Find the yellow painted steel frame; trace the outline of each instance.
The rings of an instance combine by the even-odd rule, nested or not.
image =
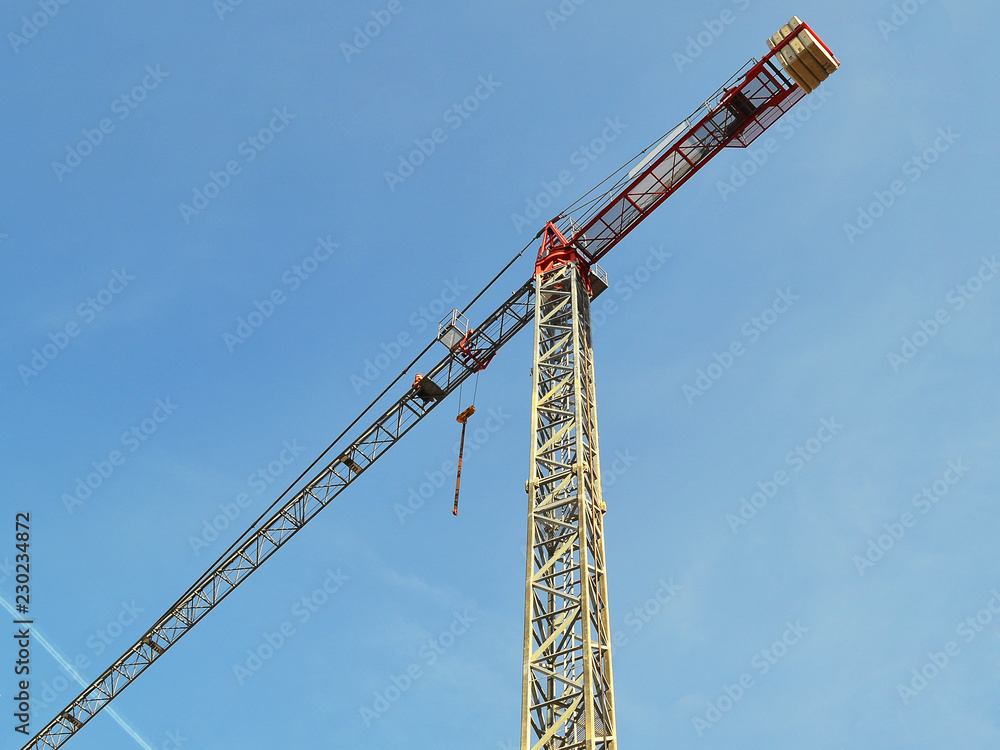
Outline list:
[[[532,405],[532,441],[528,484],[529,502],[521,750],[616,750],[615,719],[603,525],[604,504],[601,495],[597,417],[590,321],[590,301],[577,263],[572,262],[536,277],[535,346]]]

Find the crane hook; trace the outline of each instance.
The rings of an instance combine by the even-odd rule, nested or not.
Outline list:
[[[454,516],[458,516],[458,507],[460,486],[466,429],[468,419],[475,413],[475,406],[471,405],[457,416],[456,421],[462,424],[456,483],[453,511]]]

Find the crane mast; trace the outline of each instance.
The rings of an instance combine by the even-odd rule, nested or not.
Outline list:
[[[530,750],[536,747],[613,750],[616,746],[610,623],[608,614],[603,516],[606,509],[601,493],[597,415],[589,298],[603,282],[579,257],[553,264],[553,252],[546,252],[557,243],[565,247],[566,240],[551,223],[544,232],[542,259],[536,271],[535,338],[531,416],[533,432],[527,488],[529,499],[521,749]]]
[[[597,263],[625,236],[725,147],[746,147],[840,65],[808,26],[795,17],[768,41],[772,49],[762,60],[749,62],[607,192],[590,202],[579,216],[559,215],[540,231],[541,244],[533,275],[475,329],[454,323],[463,317],[457,311],[438,337],[449,352],[343,448],[285,502],[265,520],[251,527],[121,656],[21,749],[59,748],[415,426],[468,377],[486,368],[502,346],[533,320],[535,333],[532,375],[532,436],[529,473],[521,750],[617,750],[603,520],[606,509],[601,490],[595,381],[589,302],[607,288],[607,278]],[[322,464],[333,445],[312,464]]]

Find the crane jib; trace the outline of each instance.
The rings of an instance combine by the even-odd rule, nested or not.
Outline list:
[[[275,552],[420,421],[444,399],[422,400],[414,387],[410,387],[400,398],[357,437],[274,514],[245,535],[245,540],[212,570],[208,571],[124,654],[25,745],[23,750],[37,750],[60,747],[269,558]],[[469,350],[479,359],[490,359],[507,341],[534,320],[534,279],[529,279],[471,333],[461,347],[456,346],[426,375],[448,396],[479,368],[467,362]]]

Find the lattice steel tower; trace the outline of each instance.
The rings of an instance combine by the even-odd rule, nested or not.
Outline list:
[[[521,750],[612,750],[616,749],[610,625],[608,616],[603,519],[605,508],[601,493],[597,414],[589,300],[606,287],[606,282],[577,253],[553,224],[546,226],[535,277],[536,290],[530,471],[527,487],[529,502]]]
[[[832,53],[796,16],[767,41],[771,49],[761,60],[751,60],[683,122],[604,181],[608,191],[591,199],[583,198],[539,232],[542,243],[533,275],[474,329],[458,309],[442,322],[438,337],[448,352],[436,365],[420,356],[405,370],[424,362],[411,387],[401,386],[394,396],[378,397],[271,506],[268,511],[230,545],[199,579],[124,653],[25,744],[22,750],[49,750],[61,747],[310,521],[471,376],[485,369],[504,345],[535,318],[530,473],[521,750],[617,750],[604,542],[590,304],[608,285],[597,263],[688,180],[726,148],[746,148],[840,65]],[[386,410],[366,426],[361,421],[376,405]],[[470,305],[497,281],[499,274]]]

